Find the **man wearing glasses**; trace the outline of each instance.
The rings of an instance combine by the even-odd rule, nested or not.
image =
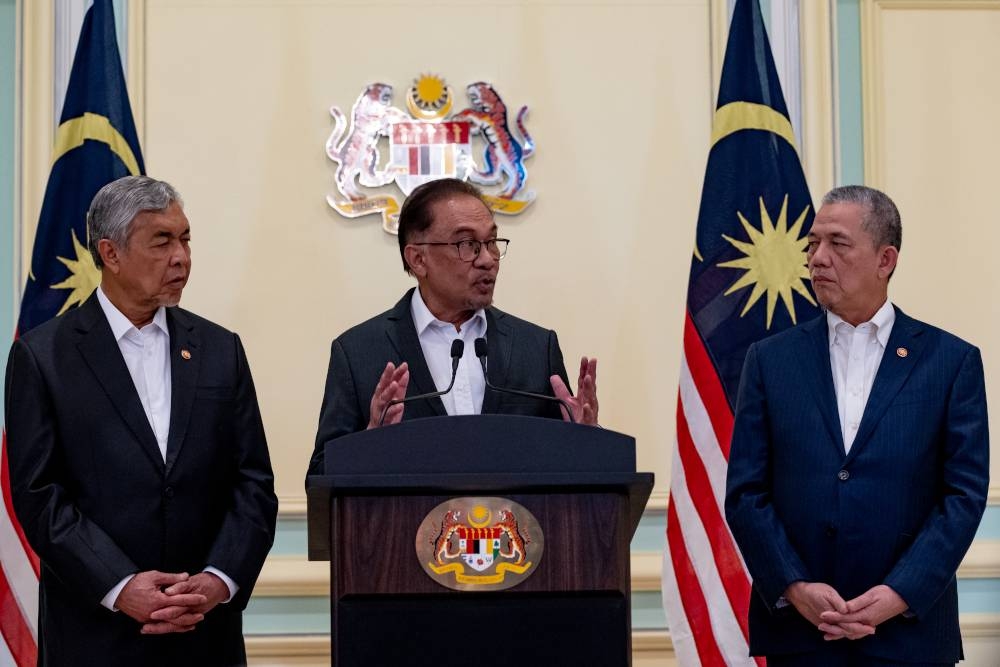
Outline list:
[[[491,306],[500,263],[509,241],[498,237],[493,216],[476,187],[456,179],[439,179],[418,186],[405,201],[399,214],[398,239],[404,270],[417,279],[417,287],[409,290],[393,308],[347,331],[333,342],[315,449],[310,465],[309,474],[323,474],[323,445],[330,440],[354,432],[423,417],[487,413],[515,414],[569,419],[556,403],[488,391],[473,341],[480,337],[487,341],[490,384],[559,397],[569,406],[577,423],[597,424],[596,359],[581,359],[577,397],[571,394],[556,333],[505,313]],[[446,389],[452,377],[450,350],[456,338],[465,343],[452,390],[441,397],[388,406],[395,399]]]

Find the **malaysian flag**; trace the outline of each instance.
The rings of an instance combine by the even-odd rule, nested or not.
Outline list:
[[[723,508],[731,431],[739,378],[746,352],[751,343],[818,315],[819,311],[809,288],[806,264],[806,235],[815,215],[757,0],[738,0],[734,9],[722,73],[698,221],[687,296],[677,418],[677,441],[673,454],[663,578],[664,609],[680,666],[764,665],[764,660],[749,658],[747,615],[751,590],[750,578],[726,522]]]
[[[85,15],[54,145],[51,170],[36,232],[29,276],[25,287],[15,337],[85,301],[100,283],[100,274],[88,252],[85,216],[92,198],[103,185],[124,176],[145,172],[128,97],[116,37],[112,0],[96,0]],[[39,561],[27,542],[12,509],[5,435],[0,466],[3,502],[0,513],[0,665],[34,666],[37,662],[38,587]]]

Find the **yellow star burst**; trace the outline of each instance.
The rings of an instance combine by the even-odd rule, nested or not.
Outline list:
[[[786,194],[776,224],[772,221],[762,198],[759,199],[761,226],[759,230],[750,224],[741,212],[736,212],[750,242],[744,242],[722,235],[731,244],[743,253],[746,257],[718,264],[719,267],[744,269],[745,273],[724,293],[728,295],[747,286],[753,285],[753,289],[742,312],[742,318],[766,292],[766,328],[770,329],[777,300],[780,295],[794,325],[796,319],[792,291],[797,292],[811,304],[816,305],[803,281],[809,279],[806,252],[808,241],[807,237],[798,238],[810,207],[804,208],[790,229],[787,224],[788,198]]]
[[[57,284],[51,285],[51,289],[68,289],[72,290],[57,316],[62,314],[73,306],[83,303],[93,292],[101,282],[101,272],[97,268],[89,250],[78,241],[75,231],[71,231],[74,250],[76,254],[76,260],[60,257],[56,258],[70,270],[71,274],[67,279]]]

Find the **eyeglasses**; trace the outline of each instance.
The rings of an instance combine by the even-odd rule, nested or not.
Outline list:
[[[466,239],[455,242],[425,242],[413,243],[409,245],[450,246],[457,247],[459,258],[463,261],[470,262],[476,260],[480,253],[481,249],[485,246],[487,252],[493,259],[497,260],[501,259],[506,255],[509,239],[493,238],[484,241],[480,241],[475,239]]]

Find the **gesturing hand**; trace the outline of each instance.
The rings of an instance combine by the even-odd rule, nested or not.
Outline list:
[[[115,607],[140,623],[145,624],[151,622],[153,613],[165,607],[172,606],[183,608],[187,610],[206,604],[208,598],[201,592],[187,592],[171,595],[165,592],[165,588],[186,582],[189,578],[188,573],[166,573],[153,570],[138,573],[123,587],[115,603]],[[172,632],[190,631],[201,618],[191,620],[198,614],[194,614],[189,618],[184,618],[188,623],[178,625]]]
[[[858,638],[852,635],[852,630],[859,627],[871,629],[865,634],[874,634],[876,626],[908,610],[908,605],[893,589],[886,585],[877,585],[859,596],[845,603],[846,610],[829,610],[820,614],[822,622],[818,627],[824,634],[824,638],[830,640],[845,637],[852,639]]]
[[[406,361],[397,367],[390,361],[383,371],[370,402],[370,419],[367,429],[377,428],[385,406],[392,401],[404,398],[406,393],[409,380],[409,370]],[[391,407],[386,414],[384,424],[388,425],[399,423],[402,419],[404,405],[397,404]]]
[[[579,423],[594,425],[598,424],[598,405],[596,380],[597,366],[597,358],[590,359],[582,356],[577,387],[578,395],[574,397],[560,377],[556,375],[550,376],[550,383],[555,396],[569,405],[575,419]],[[563,408],[563,419],[569,422],[569,417]]]

